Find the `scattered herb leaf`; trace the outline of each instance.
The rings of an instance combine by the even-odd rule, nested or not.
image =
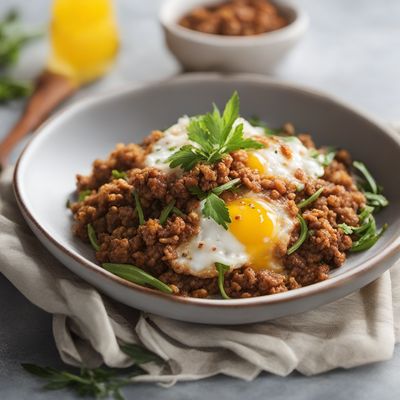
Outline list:
[[[144,215],[139,196],[136,190],[135,189],[132,193],[133,197],[134,197],[137,214],[138,214],[139,224],[142,225],[145,223]]]
[[[240,182],[240,178],[236,178],[224,184],[214,188],[208,192],[204,192],[198,187],[194,186],[189,188],[189,191],[203,201],[202,208],[202,213],[205,217],[214,219],[215,221],[226,229],[229,228],[227,224],[231,222],[229,215],[229,212],[226,206],[224,201],[220,198],[218,196],[227,190],[231,190],[237,186]]]
[[[336,155],[336,151],[335,148],[331,147],[326,147],[324,154],[319,151],[315,149],[310,149],[309,153],[311,157],[312,157],[318,161],[321,165],[325,167],[331,164],[334,159]]]
[[[96,233],[92,225],[92,224],[89,223],[87,226],[87,231],[89,240],[91,244],[95,251],[99,251],[100,247],[97,239]]]
[[[215,263],[216,270],[218,271],[218,285],[221,295],[224,299],[230,299],[230,298],[226,293],[224,286],[225,273],[229,271],[230,267],[227,265],[220,263],[216,262],[218,263]]]
[[[228,225],[231,221],[228,210],[226,206],[224,201],[215,194],[211,192],[207,196],[204,201],[202,208],[202,213],[205,217],[214,219],[215,221],[226,229],[228,228]]]
[[[78,201],[81,202],[85,200],[87,196],[88,197],[91,193],[92,191],[89,189],[85,189],[87,190],[84,190],[80,192],[79,193],[78,197]]]
[[[181,217],[185,217],[185,214],[180,210],[176,207],[173,207],[172,209],[173,213]]]
[[[319,198],[318,197],[323,193],[324,188],[322,187],[319,189],[309,197],[306,199],[297,204],[297,207],[300,209],[305,207],[309,205]]]
[[[298,250],[301,245],[303,244],[307,237],[308,233],[308,228],[306,223],[304,219],[300,213],[296,216],[300,223],[300,234],[298,240],[288,249],[287,254],[289,255],[293,253]]]
[[[238,185],[240,181],[240,178],[236,178],[236,179],[231,180],[226,183],[222,185],[218,186],[210,191],[218,196],[222,194],[224,192],[232,189]]]
[[[364,189],[368,189],[370,190],[365,190],[377,194],[378,192],[378,187],[374,179],[366,167],[363,163],[358,161],[353,161],[353,165],[357,170],[361,172],[368,186]]]
[[[153,276],[147,273],[138,267],[130,264],[108,263],[103,263],[101,267],[108,271],[124,279],[140,285],[148,285],[153,287],[165,293],[171,294],[173,292],[171,288],[166,284]]]
[[[173,199],[170,203],[165,206],[161,212],[159,219],[160,224],[163,225],[165,224],[169,215],[173,209],[176,201],[174,200]]]
[[[377,231],[376,223],[375,219],[373,215],[374,207],[366,206],[359,215],[360,225],[355,227],[344,223],[337,225],[345,234],[350,235],[357,235],[357,240],[353,241],[352,247],[350,251],[354,252],[363,251],[368,249],[374,245],[386,229],[387,225],[385,224],[381,230]]]
[[[118,179],[122,179],[126,180],[127,176],[127,173],[123,171],[115,170],[116,169],[112,170],[112,174],[113,178]]]

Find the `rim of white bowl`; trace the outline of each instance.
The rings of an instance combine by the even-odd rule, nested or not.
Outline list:
[[[240,307],[263,307],[269,304],[285,303],[324,293],[329,293],[337,288],[344,287],[357,277],[364,275],[379,263],[399,253],[400,247],[400,236],[394,238],[384,247],[380,253],[372,256],[359,265],[342,274],[311,285],[281,293],[242,299],[201,299],[190,297],[181,297],[168,294],[127,281],[105,270],[76,251],[66,247],[53,238],[51,234],[37,221],[24,201],[24,195],[21,186],[21,172],[25,167],[25,159],[40,143],[47,135],[54,134],[52,130],[45,131],[56,119],[67,118],[84,108],[89,109],[97,104],[131,92],[139,93],[155,87],[185,84],[189,81],[215,81],[222,80],[235,82],[239,80],[251,83],[267,84],[277,87],[286,88],[322,99],[337,106],[348,109],[369,123],[381,129],[400,148],[400,139],[394,131],[357,108],[331,95],[293,83],[254,74],[232,74],[226,75],[218,73],[189,73],[165,80],[157,81],[150,84],[134,84],[123,89],[117,89],[101,95],[90,95],[79,100],[54,114],[37,129],[32,139],[26,146],[19,158],[14,171],[13,186],[17,202],[25,218],[54,246],[83,267],[121,285],[154,297],[159,297],[166,301],[203,307],[221,307],[225,308]]]
[[[234,36],[211,34],[201,32],[180,26],[176,21],[183,15],[175,14],[172,18],[168,15],[173,4],[180,2],[184,2],[186,0],[166,0],[162,5],[159,12],[159,21],[164,28],[182,39],[193,42],[220,47],[230,46],[234,47],[251,46],[258,46],[280,42],[301,36],[307,30],[309,23],[309,18],[307,14],[303,9],[292,2],[284,1],[276,1],[278,8],[290,10],[294,16],[292,21],[286,26],[273,31],[249,36]],[[203,0],[204,5],[222,2],[222,0],[211,1]],[[188,8],[189,11],[193,6]]]

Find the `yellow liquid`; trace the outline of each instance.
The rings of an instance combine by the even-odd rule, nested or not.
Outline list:
[[[111,0],[54,0],[52,12],[52,19],[50,28],[51,48],[51,53],[48,66],[51,71],[70,77],[77,84],[82,84],[97,78],[106,73],[112,65],[118,50],[119,41],[115,18]]]

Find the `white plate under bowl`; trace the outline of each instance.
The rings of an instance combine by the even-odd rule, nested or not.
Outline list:
[[[400,238],[400,187],[394,178],[399,167],[400,153],[399,140],[394,133],[352,108],[328,96],[290,84],[277,82],[263,77],[241,75],[223,76],[212,74],[190,74],[175,79],[138,88],[133,88],[81,101],[58,114],[41,127],[20,158],[15,171],[14,186],[19,207],[31,228],[44,245],[69,269],[111,297],[133,307],[170,318],[201,323],[224,324],[239,324],[260,321],[305,311],[340,298],[360,288],[375,279],[392,265],[399,256]],[[234,90],[238,90],[241,101],[241,114],[245,117],[257,115],[276,127],[289,120],[301,131],[310,131],[318,144],[332,145],[349,149],[355,158],[364,161],[382,185],[391,203],[378,217],[378,222],[390,222],[389,228],[375,246],[366,252],[350,256],[344,265],[333,272],[330,279],[313,285],[284,293],[247,299],[221,300],[176,297],[127,282],[103,270],[96,264],[92,249],[71,235],[71,214],[65,207],[66,200],[74,190],[76,173],[89,173],[93,159],[106,157],[118,142],[140,142],[151,130],[164,128],[172,124],[183,114],[194,115],[208,111],[213,101],[222,106]]]

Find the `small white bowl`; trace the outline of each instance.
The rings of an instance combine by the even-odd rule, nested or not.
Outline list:
[[[220,3],[224,0],[166,0],[160,9],[159,18],[164,30],[166,42],[171,51],[188,71],[206,71],[243,72],[267,74],[272,72],[304,34],[308,26],[308,16],[297,5],[283,1],[274,2],[282,13],[290,21],[287,26],[271,32],[250,36],[227,36],[204,33],[182,27],[178,23],[179,19],[195,8],[201,6],[207,6]]]

